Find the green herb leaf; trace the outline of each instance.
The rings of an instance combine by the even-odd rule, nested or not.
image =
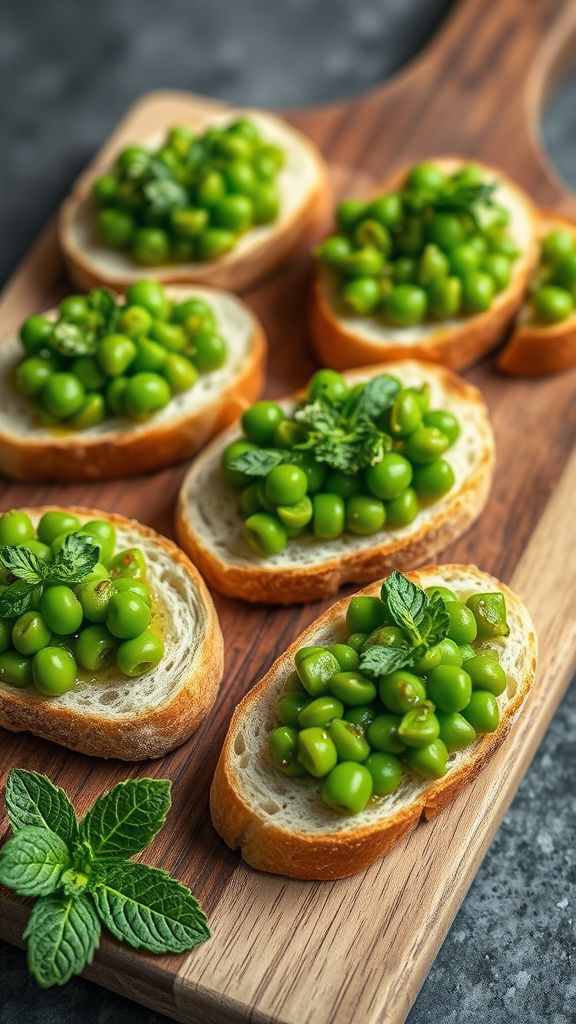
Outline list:
[[[156,217],[163,217],[169,215],[173,210],[182,208],[186,206],[188,199],[186,190],[176,181],[168,179],[164,180],[151,180],[142,187],[146,203],[146,211]]]
[[[70,848],[77,838],[78,829],[74,807],[63,790],[55,786],[45,775],[21,769],[15,769],[10,773],[5,789],[4,800],[9,821],[15,834],[24,828],[37,827],[49,830],[59,836]]]
[[[98,912],[104,924],[117,939],[127,942],[135,948],[143,948],[154,953],[176,953],[193,948],[210,937],[208,922],[197,901],[190,890],[160,870],[142,864],[130,863],[111,864],[95,882],[91,891]]]
[[[51,346],[59,353],[66,356],[77,356],[91,354],[96,351],[98,340],[96,334],[93,330],[87,330],[85,325],[78,324],[65,321],[60,321],[54,325],[51,337]]]
[[[9,619],[18,617],[30,609],[37,595],[38,587],[23,580],[19,580],[0,591],[0,618],[4,618]]]
[[[368,675],[377,679],[399,669],[410,667],[416,662],[425,649],[423,645],[412,646],[406,645],[399,646],[381,645],[373,645],[361,654],[360,661],[360,670]]]
[[[276,466],[285,461],[286,457],[285,453],[271,449],[256,449],[249,450],[236,457],[230,464],[231,469],[256,477],[264,477]]]
[[[419,628],[422,637],[428,647],[436,644],[445,638],[448,630],[449,622],[449,618],[444,601],[439,594],[435,593],[429,599],[428,606]]]
[[[30,971],[39,985],[43,988],[64,984],[74,975],[80,973],[92,960],[100,940],[101,926],[90,898],[86,894],[73,897],[44,896],[34,906],[24,936],[28,941],[28,963]]]
[[[106,334],[113,332],[117,324],[120,313],[120,308],[112,292],[107,289],[100,288],[91,290],[88,296],[88,302],[91,310],[96,317],[99,339]]]
[[[81,822],[79,829],[80,840],[89,843],[95,860],[127,858],[143,850],[152,840],[164,823],[171,804],[170,789],[172,784],[167,780],[144,778],[125,780],[99,798]]]
[[[361,414],[375,420],[391,407],[401,388],[399,381],[391,375],[381,374],[368,381],[361,391],[359,397],[359,403],[356,409],[356,415]]]
[[[62,873],[70,866],[70,856],[67,846],[59,836],[43,827],[26,827],[20,831],[0,849],[0,883],[6,886],[22,896],[44,896],[55,892],[59,885]]]
[[[46,567],[34,552],[23,545],[1,545],[0,550],[0,563],[14,576],[30,584],[37,584],[44,579]]]
[[[420,641],[421,635],[418,627],[422,621],[429,605],[428,597],[422,589],[418,587],[404,575],[394,570],[383,584],[381,596],[386,608],[388,616],[394,624],[403,629],[412,639],[416,643]]]
[[[98,561],[99,555],[99,549],[88,538],[79,533],[72,533],[67,536],[52,562],[45,567],[45,582],[72,585],[80,583],[84,577],[90,573]]]
[[[331,402],[324,397],[296,408],[293,419],[308,430],[308,439],[294,446],[298,450],[309,450],[318,462],[323,462],[336,469],[349,473],[355,473],[380,461],[392,445],[390,436],[379,429],[367,413],[367,407],[375,408],[376,392],[369,399],[365,398],[366,387],[360,385],[346,402]]]

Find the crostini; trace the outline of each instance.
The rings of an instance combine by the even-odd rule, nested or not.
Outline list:
[[[319,246],[312,307],[311,330],[315,349],[321,363],[342,369],[406,357],[413,357],[442,363],[456,369],[474,362],[496,345],[520,305],[537,258],[534,208],[528,196],[497,168],[471,163],[460,157],[443,157],[394,173],[380,185],[372,201],[346,200],[339,209],[339,235]],[[427,191],[426,180],[436,172],[448,185],[449,195]],[[350,295],[338,282],[366,272],[369,278],[359,277],[361,287],[352,282]],[[483,209],[496,226],[484,229],[478,215]],[[406,186],[416,206],[406,215]],[[403,237],[416,225],[417,239]],[[490,230],[498,235],[490,249]],[[358,230],[365,249],[352,248],[358,245]],[[409,283],[413,285],[410,296],[404,295]],[[363,270],[366,255],[372,257]],[[502,224],[490,211],[496,210]]]
[[[482,511],[490,488],[494,456],[494,443],[487,410],[479,391],[445,367],[408,360],[348,372],[342,377],[333,371],[321,370],[312,378],[307,391],[278,403],[258,403],[253,409],[280,417],[276,443],[288,445],[285,435],[301,429],[292,417],[336,416],[336,421],[318,422],[324,433],[305,432],[302,449],[264,451],[264,461],[288,461],[291,473],[309,494],[293,496],[287,508],[270,488],[272,472],[265,480],[240,473],[241,495],[231,455],[248,449],[248,460],[263,458],[256,445],[237,439],[251,430],[251,412],[215,439],[193,463],[182,485],[177,506],[176,528],[179,541],[211,585],[227,595],[250,601],[288,604],[312,601],[335,593],[345,583],[366,581],[394,567],[407,567],[426,560],[466,530]],[[360,455],[373,464],[354,473],[331,469],[357,457],[356,444]],[[364,419],[365,403],[374,400],[389,405],[375,420]],[[349,395],[328,408],[322,391],[324,387]],[[420,439],[441,447],[444,457],[419,451]],[[448,415],[450,439],[438,427],[438,409]],[[405,415],[415,416],[420,429],[408,436],[415,423],[405,427]],[[420,402],[425,394],[430,413],[423,412]],[[300,470],[293,471],[297,461],[308,478],[307,486]]]
[[[163,288],[153,281],[137,281],[131,288],[154,287],[162,299],[183,310],[194,304],[210,315],[214,336],[223,348],[217,361],[200,372],[179,354],[137,333],[131,338],[125,336],[122,317],[125,307],[120,306],[120,320],[106,340],[119,342],[134,362],[122,372],[106,363],[106,374],[98,363],[96,349],[91,357],[62,354],[42,346],[41,331],[57,319],[58,309],[29,319],[23,326],[20,339],[16,333],[2,339],[0,346],[0,471],[10,477],[25,480],[78,481],[132,476],[166,467],[195,453],[215,434],[236,418],[244,406],[259,395],[263,382],[267,345],[262,327],[251,309],[233,294],[211,288],[179,285]],[[146,362],[150,354],[163,358],[166,365],[157,371],[163,379],[151,381],[165,389],[164,406],[136,412],[136,418],[127,416],[118,397],[118,385],[135,380],[136,362],[143,360],[139,369],[151,371],[157,364]],[[44,406],[42,370],[57,376],[58,385],[75,384],[80,393],[80,415],[63,420],[53,414],[62,410]],[[154,319],[151,328],[181,333],[189,350],[195,353],[195,335],[187,336],[182,325],[165,325]],[[182,363],[190,377],[182,383],[178,378],[171,390],[164,370],[171,360],[179,374]],[[96,421],[86,421],[83,413],[99,402]],[[149,372],[138,375],[146,391],[153,376]],[[70,296],[62,305],[87,301],[83,296]],[[137,311],[150,323],[147,309],[138,304]],[[76,368],[86,383],[77,383]],[[110,350],[107,361],[117,358]]]
[[[255,126],[266,144],[277,148],[284,158],[277,175],[278,205],[273,219],[264,223],[254,222],[223,254],[211,251],[199,258],[166,261],[149,252],[140,263],[120,248],[112,249],[98,239],[95,228],[96,209],[92,192],[96,176],[93,168],[83,174],[62,206],[59,219],[59,240],[72,279],[83,289],[101,283],[121,290],[142,274],[142,262],[146,262],[157,278],[164,282],[208,284],[236,291],[247,287],[279,264],[299,242],[315,229],[326,213],[329,193],[326,169],[320,154],[312,142],[280,118],[256,110],[231,110],[215,115],[199,117],[187,126],[195,135],[239,123]],[[137,142],[157,150],[166,137],[164,132]],[[232,193],[244,194],[242,181],[233,183]],[[227,209],[225,219],[218,221],[217,230],[221,232],[231,216]],[[235,210],[234,225],[240,214]],[[113,169],[100,167],[100,173]],[[207,196],[208,206],[214,197]]]
[[[26,731],[88,755],[132,761],[160,757],[185,741],[200,725],[215,700],[223,669],[223,641],[214,604],[198,570],[173,543],[136,521],[94,509],[49,506],[11,511],[0,516],[2,640],[0,659],[0,726],[15,732]]]
[[[210,805],[215,831],[255,869],[302,879],[334,879],[358,872],[385,854],[424,819],[433,818],[473,780],[506,736],[529,691],[536,670],[536,637],[530,615],[521,601],[507,586],[472,565],[429,566],[403,577],[397,572],[383,584],[372,584],[351,599],[341,600],[307,628],[242,700],[232,718],[212,783]],[[424,642],[418,661],[404,657],[409,669],[379,672],[378,657],[408,650],[426,630],[436,629],[432,647]],[[403,626],[377,626],[370,636],[349,631],[367,618],[379,622],[403,621]],[[397,582],[394,614],[378,598]]]
[[[538,231],[541,247],[540,266],[535,273],[533,283],[534,289],[521,308],[512,335],[499,355],[498,365],[501,370],[517,376],[542,376],[564,371],[576,365],[576,312],[573,294],[576,281],[576,223],[572,220],[554,213],[542,213],[538,223]]]

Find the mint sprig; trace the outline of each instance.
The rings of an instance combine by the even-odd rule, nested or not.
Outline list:
[[[56,583],[65,584],[71,586],[80,583],[93,569],[99,558],[99,548],[91,542],[89,538],[79,533],[74,533],[67,536],[52,562],[46,563],[24,545],[0,545],[0,563],[15,580],[0,593],[0,618],[13,618],[22,614],[39,600],[46,585]]]
[[[383,583],[381,597],[386,609],[386,619],[402,630],[405,637],[405,643],[393,646],[375,644],[362,653],[360,660],[360,669],[368,675],[377,678],[399,669],[412,667],[429,649],[446,637],[449,623],[447,610],[441,596],[434,593],[432,597],[395,569]]]
[[[10,773],[4,792],[6,809],[14,834],[0,850],[0,882],[23,896],[37,897],[24,936],[28,941],[28,966],[36,981],[44,988],[63,984],[90,963],[99,944],[102,924],[119,940],[153,953],[175,953],[191,949],[211,936],[206,916],[188,888],[163,871],[128,859],[146,847],[164,824],[171,804],[169,780],[150,779],[126,780],[101,796],[78,824],[73,806],[66,794],[43,775],[18,768]]]

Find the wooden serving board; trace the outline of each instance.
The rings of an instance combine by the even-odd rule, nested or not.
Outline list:
[[[141,955],[105,939],[87,977],[186,1024],[236,1024],[248,1020],[262,1024],[371,1024],[403,1021],[570,678],[574,659],[576,453],[572,454],[576,423],[576,372],[538,382],[503,378],[488,360],[467,374],[487,395],[497,438],[497,469],[490,503],[479,522],[439,560],[473,561],[513,584],[530,607],[539,631],[541,668],[527,707],[506,743],[472,786],[435,821],[422,825],[387,857],[360,876],[333,883],[300,883],[252,872],[214,834],[207,811],[207,790],[232,707],[290,640],[320,612],[322,606],[287,609],[252,607],[216,596],[226,643],[226,669],[219,703],[196,737],[165,759],[135,766],[89,759],[27,736],[0,732],[0,785],[15,765],[47,772],[85,810],[97,793],[129,775],[146,774],[173,779],[174,807],[168,823],[145,858],[177,874],[197,892],[212,921],[213,939],[189,955],[165,958]],[[290,114],[291,121],[314,137],[331,164],[336,194],[365,191],[396,164],[427,155],[459,151],[491,161],[509,172],[544,206],[576,210],[536,142],[538,112],[548,87],[576,47],[576,8],[556,0],[511,0],[497,5],[479,0],[459,2],[425,54],[387,85],[353,101]],[[276,396],[304,382],[314,366],[305,335],[310,259],[302,250],[278,273],[246,296],[263,320],[271,341],[268,393]],[[134,516],[171,536],[174,501],[185,468],[181,466],[142,479],[63,487],[2,484],[0,508],[54,501],[92,505]],[[67,288],[51,224],[18,270],[0,301],[2,333],[28,314],[51,305]],[[218,104],[179,92],[146,95],[128,114],[98,158],[103,161],[122,144]],[[0,936],[19,944],[29,906],[4,891],[0,904]],[[2,818],[0,841],[7,831]]]

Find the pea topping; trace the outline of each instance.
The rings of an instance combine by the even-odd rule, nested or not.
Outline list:
[[[364,809],[372,794],[373,790],[372,775],[366,766],[349,761],[343,761],[334,767],[330,772],[322,788],[322,800],[336,812],[347,814],[352,813],[359,813]]]

